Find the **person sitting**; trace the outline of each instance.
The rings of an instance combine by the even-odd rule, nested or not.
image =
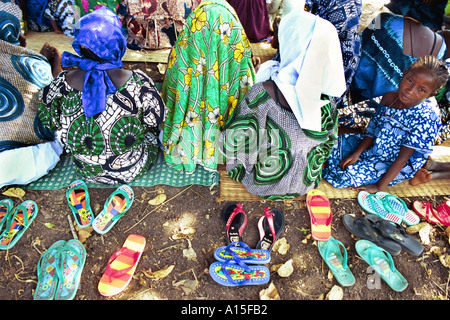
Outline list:
[[[379,14],[368,27],[364,29],[361,35],[361,57],[350,88],[351,100],[353,104],[366,100],[383,96],[387,92],[397,90],[404,71],[415,61],[420,57],[426,55],[431,55],[441,59],[446,59],[447,46],[443,36],[437,33],[431,28],[436,26],[435,21],[440,20],[442,24],[442,17],[444,13],[444,7],[429,5],[437,10],[431,10],[425,14],[421,14],[428,6],[424,4],[414,6],[415,2],[422,2],[421,0],[413,1],[403,1],[391,0],[391,4],[385,5],[394,12],[384,12]],[[402,2],[406,7],[401,6],[398,2]]]
[[[62,150],[53,133],[45,129],[38,117],[38,109],[41,90],[52,81],[54,75],[61,71],[60,56],[56,48],[46,43],[38,53],[25,47],[26,43],[25,39],[20,32],[20,21],[22,17],[22,12],[16,4],[10,1],[1,1],[0,6],[0,59],[2,63],[0,70],[0,167],[2,168],[0,176],[0,187],[11,185],[24,185],[36,180],[46,174],[58,163]]]
[[[224,0],[217,0],[213,2],[203,1],[189,16],[183,29],[179,35],[176,43],[169,56],[168,66],[164,79],[162,89],[162,95],[168,109],[168,117],[163,126],[163,134],[161,138],[164,150],[166,165],[189,174],[195,171],[197,165],[203,166],[206,170],[217,171],[218,159],[216,144],[223,127],[232,117],[237,104],[241,101],[249,88],[253,85],[255,73],[251,58],[251,47],[240,22],[232,7]]]
[[[221,152],[224,156],[228,175],[234,180],[239,182],[251,193],[267,199],[277,200],[290,198],[305,194],[317,186],[321,180],[321,170],[337,138],[336,125],[337,117],[335,100],[346,90],[345,79],[339,40],[335,27],[328,21],[303,10],[291,12],[282,18],[278,30],[280,61],[270,60],[261,65],[256,77],[256,82],[237,106],[236,113],[223,129]]]
[[[164,121],[166,111],[164,103],[152,81],[145,73],[139,70],[130,71],[123,69],[122,58],[126,50],[126,39],[122,33],[121,24],[117,16],[105,6],[82,17],[75,28],[74,39],[72,46],[78,55],[67,52],[62,53],[62,67],[78,67],[74,70],[64,70],[43,90],[39,116],[46,127],[59,133],[65,148],[71,155],[77,171],[87,182],[110,184],[125,184],[132,181],[148,170],[156,160],[158,152],[157,133],[158,126]]]
[[[382,99],[376,113],[370,122],[364,134],[356,133],[347,133],[339,136],[338,145],[334,147],[323,171],[323,178],[335,187],[350,187],[358,191],[365,190],[370,193],[374,193],[387,187],[412,178],[415,174],[425,163],[431,151],[441,126],[441,121],[436,112],[436,104],[427,98],[433,97],[443,84],[447,81],[449,74],[444,62],[432,56],[423,56],[413,63],[409,69],[404,72],[398,91],[391,91],[385,94]]]
[[[417,171],[413,178],[408,181],[410,185],[414,186],[428,182],[432,180],[450,179],[450,162],[436,161],[429,157],[426,163],[422,168]]]

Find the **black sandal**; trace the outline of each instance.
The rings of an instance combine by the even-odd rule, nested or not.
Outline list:
[[[264,208],[265,214],[259,219],[258,223],[258,227],[260,235],[260,239],[256,246],[256,249],[264,249],[270,251],[272,248],[275,242],[279,237],[284,228],[285,221],[284,214],[280,211],[276,209],[272,209]]]
[[[226,230],[226,238],[228,244],[236,242],[242,242],[242,234],[246,226],[247,222],[247,217],[245,213],[242,208],[242,204],[230,204],[223,209],[222,214],[222,218],[224,222]]]

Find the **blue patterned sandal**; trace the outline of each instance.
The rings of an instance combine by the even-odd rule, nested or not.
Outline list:
[[[105,203],[103,210],[99,214],[94,220],[92,225],[94,230],[100,234],[104,234],[108,232],[128,210],[131,206],[133,202],[134,198],[134,193],[130,186],[126,185],[122,185],[113,192],[109,197]]]
[[[264,266],[248,266],[239,260],[235,261],[232,260],[227,262],[215,262],[210,265],[209,272],[212,278],[218,283],[225,286],[234,286],[253,285],[257,285],[266,284],[270,279],[270,272],[268,268]],[[237,261],[237,264],[233,263]]]
[[[402,217],[394,213],[387,210],[382,200],[379,195],[375,194],[371,194],[365,191],[360,191],[357,196],[358,202],[363,209],[367,212],[381,217],[392,222],[399,224],[402,222]]]
[[[262,249],[251,249],[249,246],[242,242],[235,242],[227,246],[223,246],[216,249],[214,253],[214,258],[220,262],[226,262],[232,260],[239,260],[245,263],[252,264],[264,264],[269,263],[271,258],[268,250]]]

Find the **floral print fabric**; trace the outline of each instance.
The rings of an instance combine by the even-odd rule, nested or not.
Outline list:
[[[217,170],[218,158],[216,148],[216,143],[223,126],[233,114],[236,107],[254,81],[254,70],[251,60],[251,46],[232,7],[224,0],[216,1],[204,1],[187,19],[185,26],[169,56],[168,67],[163,84],[162,93],[168,109],[168,116],[163,128],[163,145],[166,164],[178,170],[183,170],[187,173],[192,173],[198,163],[208,170]]]
[[[49,86],[44,89],[39,116],[46,127],[52,130],[58,130],[61,135],[61,141],[66,149],[71,155],[77,172],[83,176],[85,181],[108,184],[124,184],[132,181],[148,170],[156,160],[158,151],[157,136],[157,128],[163,122],[165,114],[164,104],[150,78],[141,71],[134,71],[133,75],[121,89],[107,96],[107,107],[105,111],[87,120],[82,107],[81,98],[81,92],[71,87],[66,80],[67,71],[63,71]]]
[[[399,174],[389,185],[393,185],[412,177],[425,163],[432,150],[435,139],[441,129],[441,122],[431,102],[425,101],[416,106],[408,109],[393,109],[379,104],[376,113],[367,127],[365,134],[375,138],[373,144],[361,154],[359,160],[344,171],[340,169],[339,164],[342,160],[354,151],[365,136],[361,134],[345,134],[339,137],[338,144],[332,151],[329,159],[323,171],[324,178],[334,186],[339,187],[359,186],[376,183],[384,174],[397,157],[402,146],[411,148],[415,151]]]

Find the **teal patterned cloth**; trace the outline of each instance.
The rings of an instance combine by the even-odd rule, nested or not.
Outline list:
[[[164,162],[161,151],[157,160],[151,168],[139,178],[128,184],[131,186],[137,186],[150,187],[158,185],[166,185],[176,187],[181,187],[194,184],[195,185],[211,186],[219,184],[219,176],[218,172],[207,171],[198,165],[197,168],[192,174],[186,174],[167,166]],[[24,189],[33,190],[55,190],[68,187],[72,181],[82,178],[76,171],[72,162],[70,156],[63,156],[57,166],[45,176],[23,187]],[[91,188],[115,188],[118,186],[86,182],[86,185]]]

